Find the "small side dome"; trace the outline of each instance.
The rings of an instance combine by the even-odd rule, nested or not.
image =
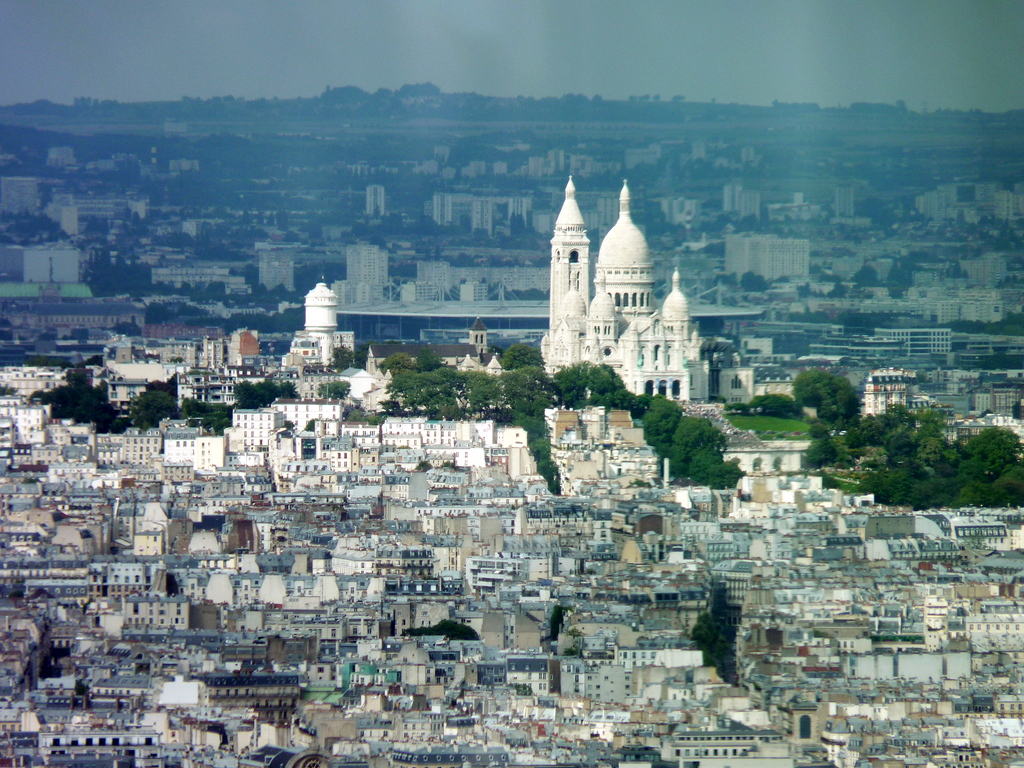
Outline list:
[[[581,293],[573,287],[564,295],[564,315],[570,317],[585,317],[587,308],[583,297]]]
[[[595,295],[591,303],[589,315],[590,319],[598,319],[603,320],[615,318],[615,307],[614,300],[611,295],[607,292],[603,275],[600,275],[595,286]]]
[[[672,283],[672,290],[663,302],[662,311],[662,321],[669,323],[676,323],[685,322],[689,320],[688,302],[681,290],[678,269],[673,272]]]

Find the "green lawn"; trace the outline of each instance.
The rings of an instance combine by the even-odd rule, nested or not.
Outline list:
[[[790,433],[797,432],[804,433],[808,432],[808,426],[805,422],[795,419],[788,419],[766,416],[760,416],[734,415],[726,414],[726,419],[736,427],[743,430],[753,430],[759,432],[786,432]]]

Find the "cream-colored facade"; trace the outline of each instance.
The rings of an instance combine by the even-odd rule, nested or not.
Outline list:
[[[673,275],[671,291],[658,308],[654,296],[654,267],[644,235],[631,219],[629,186],[623,185],[619,201],[619,219],[603,239],[595,268],[591,269],[590,245],[570,177],[551,243],[550,328],[542,343],[542,352],[549,373],[580,362],[609,365],[616,371],[627,388],[635,394],[661,394],[678,401],[704,400],[721,395],[729,401],[750,400],[753,388],[752,370],[735,367],[736,359],[729,346],[702,339],[690,316],[687,299],[681,291],[678,271]]]

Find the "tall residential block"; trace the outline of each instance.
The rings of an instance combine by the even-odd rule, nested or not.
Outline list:
[[[259,282],[269,290],[282,285],[287,291],[294,291],[294,251],[290,248],[259,247],[267,244],[258,244],[257,248],[259,256]]]
[[[26,212],[35,212],[39,207],[40,201],[38,180],[31,177],[1,177],[0,182],[0,208],[4,213],[15,214]]]
[[[835,216],[841,218],[852,218],[854,215],[854,187],[851,185],[840,185],[835,188],[834,193],[833,207]]]
[[[373,218],[382,217],[386,214],[385,199],[385,188],[381,185],[368,185],[366,191],[365,212],[367,216]]]
[[[809,274],[809,239],[786,239],[764,234],[733,234],[726,237],[725,272],[741,275],[750,272],[771,280],[786,276],[805,277]]]

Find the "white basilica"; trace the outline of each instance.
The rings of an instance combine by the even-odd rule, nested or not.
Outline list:
[[[631,219],[629,189],[624,183],[621,193],[619,219],[602,240],[595,269],[591,268],[589,242],[570,177],[551,243],[551,279],[549,331],[542,341],[542,353],[549,373],[582,361],[609,365],[618,373],[627,388],[635,394],[662,394],[676,401],[705,401],[719,396],[730,402],[749,401],[753,388],[753,370],[739,367],[737,356],[729,343],[702,339],[690,317],[687,300],[680,288],[678,270],[673,274],[672,289],[658,308],[653,297],[653,265],[644,235]]]

